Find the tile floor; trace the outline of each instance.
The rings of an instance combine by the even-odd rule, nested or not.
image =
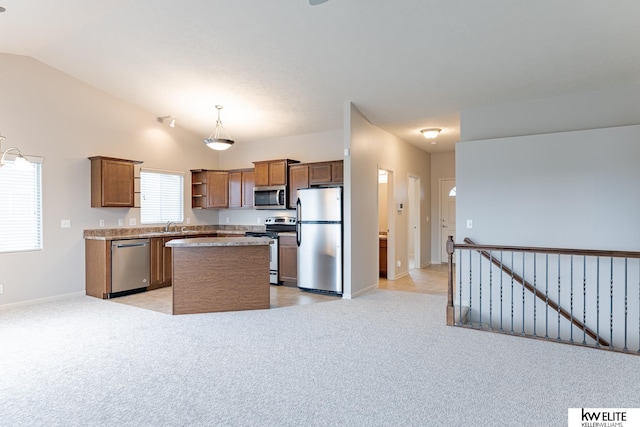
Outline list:
[[[419,269],[414,269],[406,276],[393,280],[379,279],[379,288],[388,290],[443,295],[447,295],[447,264],[438,264]],[[334,301],[342,297],[302,291],[296,288],[284,286],[271,286],[271,308],[275,308],[331,301]],[[167,314],[172,314],[172,288],[168,287],[142,293],[111,299],[112,302],[130,305]]]

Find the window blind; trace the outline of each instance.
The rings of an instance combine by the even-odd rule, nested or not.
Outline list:
[[[42,185],[41,178],[42,160],[29,156],[29,166],[24,169],[14,168],[14,160],[7,160],[5,165],[0,168],[0,253],[7,252],[35,251],[42,249]]]
[[[184,174],[180,172],[157,171],[153,170],[143,169],[140,172],[140,186],[141,196],[140,200],[141,214],[141,224],[149,224],[164,223],[170,221],[183,222],[184,199],[183,195],[184,183]]]

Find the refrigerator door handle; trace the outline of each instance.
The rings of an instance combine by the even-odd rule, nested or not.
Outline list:
[[[301,203],[300,198],[297,198],[296,205],[296,243],[298,247],[301,245]]]

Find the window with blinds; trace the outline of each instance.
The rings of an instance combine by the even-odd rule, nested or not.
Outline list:
[[[23,168],[14,167],[14,160],[7,160],[4,166],[0,167],[0,253],[12,252],[35,251],[42,250],[42,185],[41,178],[42,160],[29,156],[29,164]]]
[[[178,172],[160,171],[145,169],[140,170],[140,187],[141,195],[140,199],[141,217],[141,224],[150,224],[165,223],[169,221],[179,222],[183,222],[184,199],[183,195],[184,183],[184,173]]]

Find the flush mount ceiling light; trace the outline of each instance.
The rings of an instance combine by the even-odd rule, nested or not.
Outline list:
[[[324,3],[329,0],[309,0],[309,4],[313,6],[314,5],[318,5]]]
[[[6,164],[6,158],[8,154],[12,151],[16,152],[14,162],[14,168],[23,170],[30,167],[30,163],[23,155],[19,149],[15,147],[11,147],[2,152],[0,145],[0,153],[2,153],[0,159],[0,168]],[[0,134],[0,143],[6,138]]]
[[[439,128],[426,128],[428,129],[424,129],[420,130],[424,137],[428,139],[433,139],[437,137],[441,131],[441,129]]]
[[[220,105],[216,105],[215,107],[218,111],[218,117],[216,122],[216,126],[214,130],[208,138],[203,141],[210,148],[216,150],[225,150],[235,143],[230,137],[223,127],[220,118],[220,111],[224,107]]]
[[[159,123],[164,123],[165,118],[166,119],[170,120],[168,124],[169,127],[174,128],[176,123],[176,121],[175,116],[171,115],[167,115],[167,116],[158,117],[157,119]]]

